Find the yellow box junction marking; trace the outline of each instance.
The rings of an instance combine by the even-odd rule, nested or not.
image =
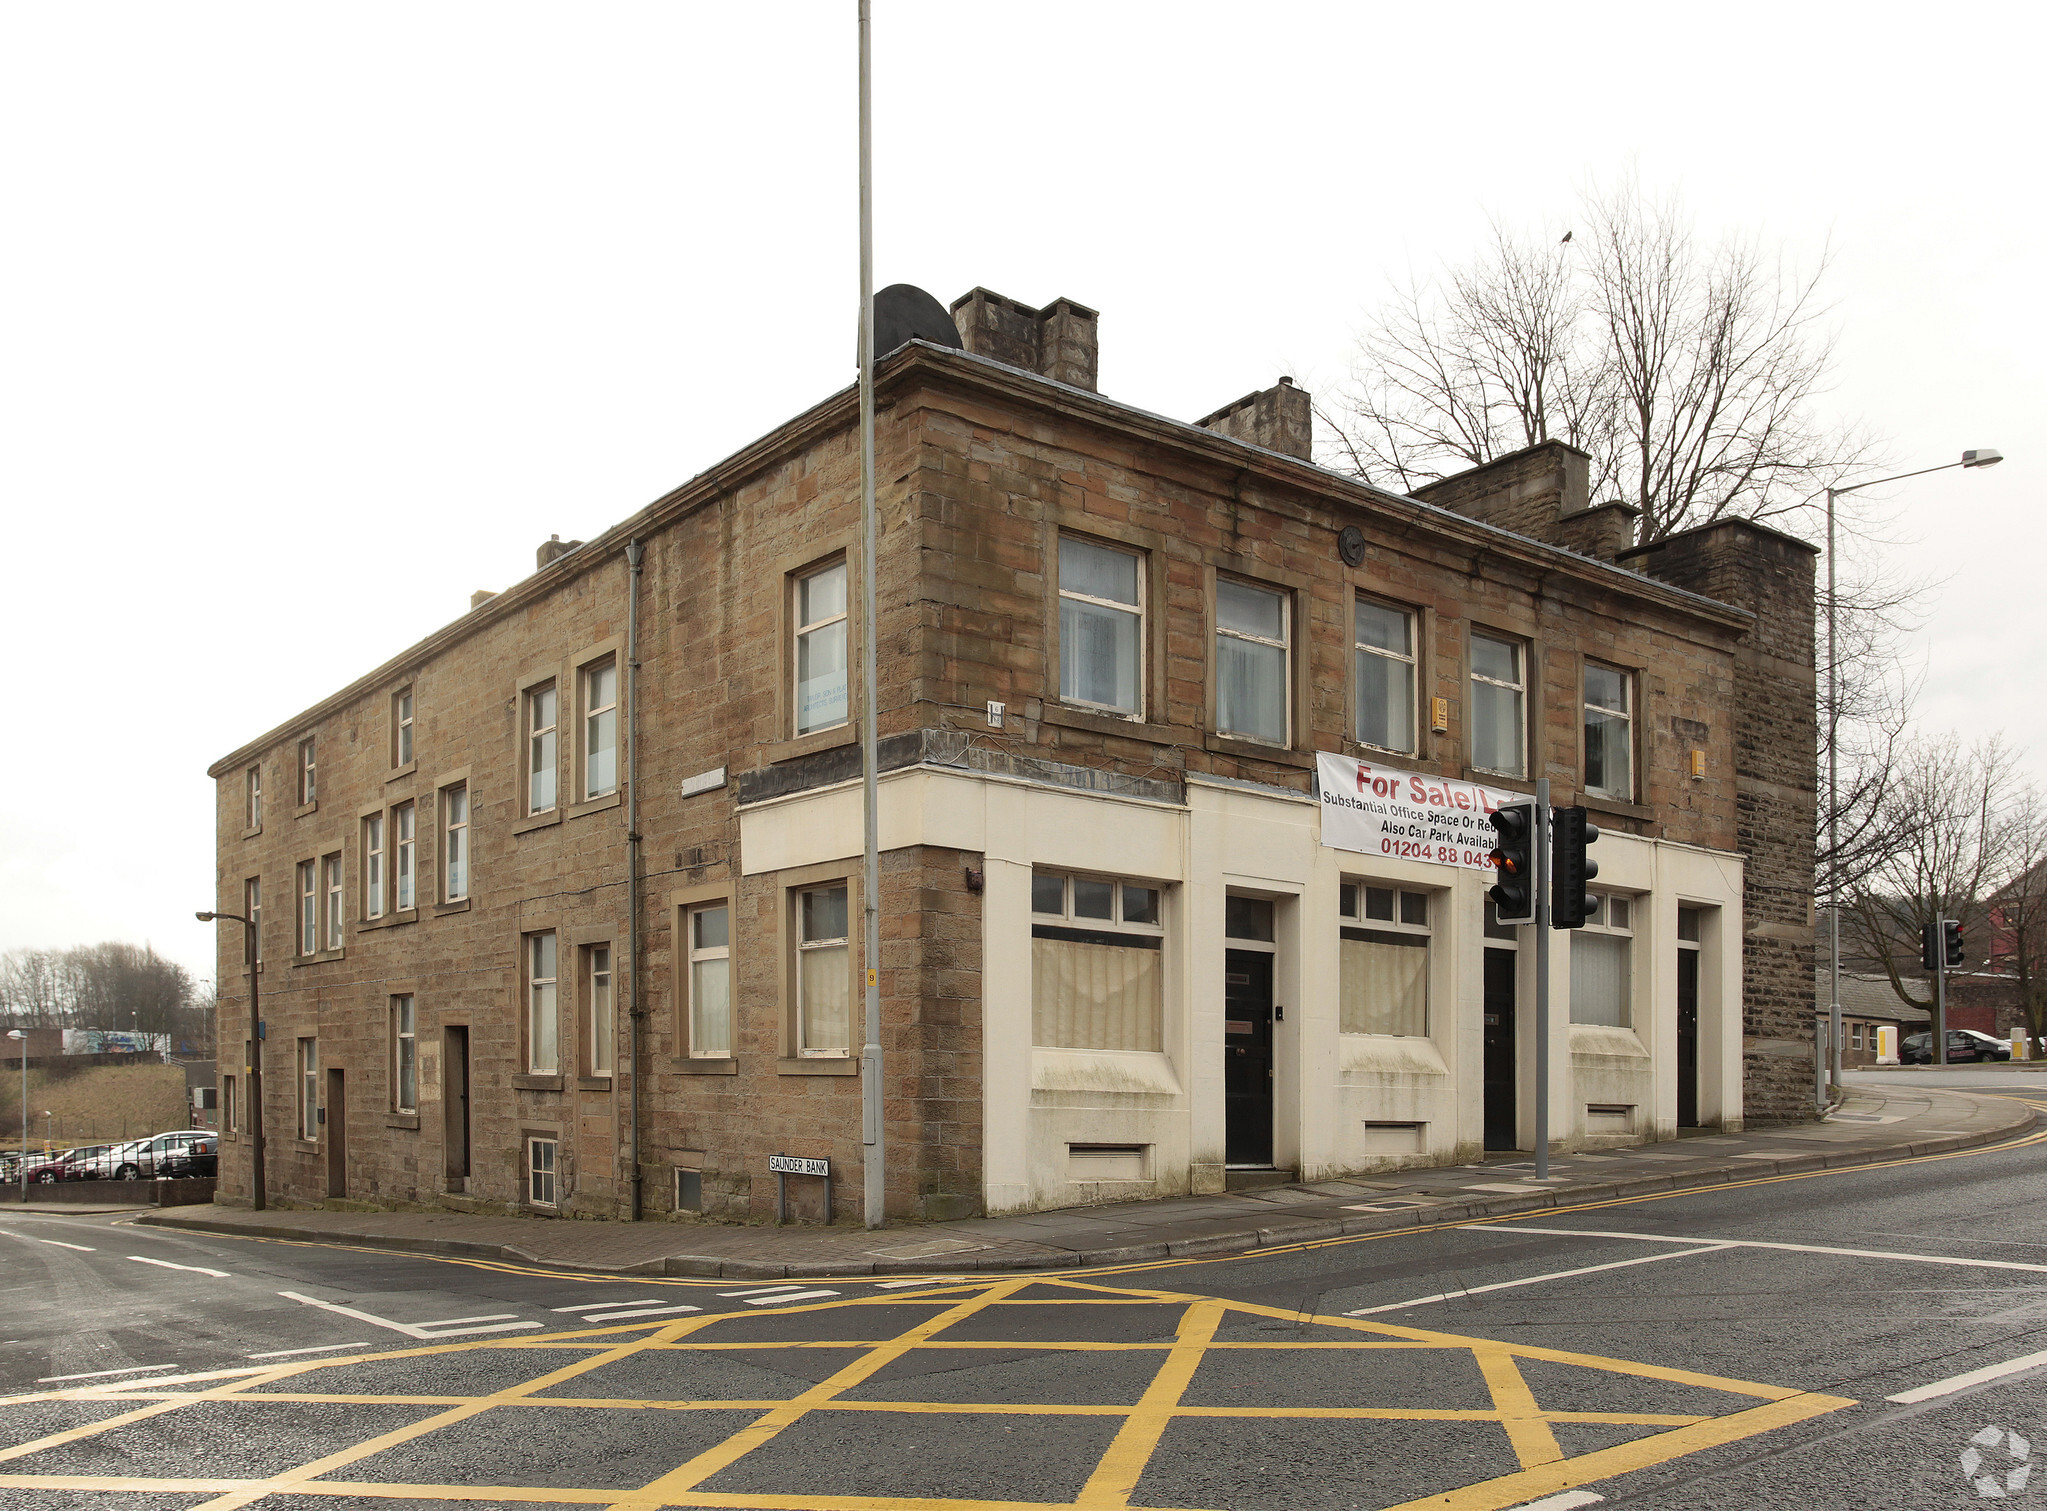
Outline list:
[[[1493,1511],[1752,1436],[1854,1404],[1850,1399],[1645,1363],[1197,1295],[1046,1276],[1022,1276],[813,1303],[777,1315],[920,1307],[931,1314],[893,1336],[864,1339],[718,1339],[719,1325],[761,1314],[716,1313],[660,1322],[620,1323],[517,1338],[481,1339],[221,1371],[171,1382],[108,1384],[20,1395],[2,1403],[61,1400],[139,1403],[136,1409],[0,1451],[0,1488],[105,1491],[118,1511],[120,1492],[195,1492],[213,1495],[197,1511],[240,1511],[274,1495],[588,1504],[638,1511],[661,1507],[726,1507],[765,1511],[1043,1511],[1055,1505],[1097,1511],[1144,1511],[1131,1500],[1174,1422],[1201,1420],[1398,1421],[1462,1423],[1507,1444],[1520,1470],[1409,1503],[1396,1511]],[[835,1412],[1121,1419],[1114,1434],[1073,1501],[718,1493],[705,1483],[808,1416]],[[758,1413],[747,1425],[637,1489],[399,1483],[335,1477],[377,1453],[491,1411],[574,1413],[594,1409]],[[417,1423],[383,1432],[280,1473],[255,1478],[46,1475],[6,1472],[9,1464],[195,1403],[311,1402],[337,1406],[403,1404],[437,1408]],[[1405,1350],[1468,1353],[1483,1381],[1491,1406],[1192,1406],[1183,1399],[1204,1359],[1225,1352],[1325,1353],[1366,1350],[1389,1360]],[[844,1399],[888,1364],[919,1351],[1148,1352],[1162,1356],[1145,1390],[1129,1405]],[[674,1399],[551,1397],[540,1392],[636,1354],[744,1354],[796,1348],[834,1350],[858,1356],[789,1399]],[[1721,1415],[1544,1409],[1521,1370],[1529,1360],[1573,1365],[1614,1376],[1703,1387],[1761,1403]],[[382,1360],[532,1350],[536,1365],[567,1352],[580,1356],[486,1394],[389,1394],[320,1387],[338,1370]],[[943,1331],[994,1308],[1043,1305],[1047,1288],[1078,1304],[1070,1314],[1083,1334],[1100,1305],[1176,1310],[1170,1341],[946,1339]],[[1619,1445],[1566,1457],[1553,1430],[1561,1422],[1662,1429]],[[1352,1336],[1265,1340],[1216,1339],[1223,1326],[1255,1318]]]

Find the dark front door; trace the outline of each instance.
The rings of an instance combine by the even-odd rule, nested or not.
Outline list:
[[[325,1129],[327,1148],[327,1194],[331,1197],[346,1197],[346,1137],[347,1123],[345,1077],[343,1069],[331,1068],[326,1073],[327,1084],[325,1114]]]
[[[443,1073],[446,1162],[446,1176],[450,1182],[465,1180],[469,1174],[470,1156],[470,1084],[468,1031],[466,1027],[450,1026],[444,1030]]]
[[[1699,989],[1699,950],[1680,949],[1678,961],[1677,1006],[1677,1123],[1683,1127],[1698,1127]]]
[[[1273,1154],[1273,956],[1264,952],[1227,950],[1225,956],[1225,1064],[1226,1164],[1242,1166],[1271,1166]]]
[[[1490,948],[1484,950],[1484,1147],[1488,1150],[1515,1150],[1518,1146],[1516,1103],[1517,1062],[1515,1033],[1516,951]]]

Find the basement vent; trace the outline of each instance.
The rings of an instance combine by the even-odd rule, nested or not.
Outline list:
[[[1140,1181],[1145,1179],[1150,1145],[1141,1144],[1070,1143],[1068,1147],[1068,1178],[1073,1181],[1087,1183],[1106,1181]]]
[[[1635,1108],[1633,1104],[1588,1104],[1586,1108],[1586,1132],[1591,1133],[1633,1133]]]
[[[1425,1146],[1426,1122],[1368,1121],[1364,1123],[1363,1153],[1374,1156],[1385,1155],[1415,1154],[1422,1152]]]
[[[675,1169],[675,1181],[674,1209],[678,1211],[701,1212],[702,1206],[701,1172],[696,1170]]]

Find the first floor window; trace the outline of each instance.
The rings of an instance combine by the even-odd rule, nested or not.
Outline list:
[[[529,1055],[529,1071],[539,1074],[556,1073],[559,1067],[558,1043],[557,940],[553,931],[527,936],[526,984]]]
[[[1431,894],[1364,882],[1345,883],[1340,888],[1340,941],[1339,1026],[1342,1033],[1420,1037],[1428,1034],[1428,983]]]
[[[1571,1022],[1576,1024],[1629,1027],[1633,938],[1631,934],[1632,898],[1610,894],[1592,893],[1594,907],[1588,911],[1586,926],[1572,933],[1570,945],[1571,979]]]
[[[1356,719],[1355,737],[1360,743],[1394,751],[1411,752],[1415,749],[1416,678],[1413,615],[1361,597],[1355,601],[1354,638]]]
[[[1058,573],[1060,656],[1060,697],[1064,701],[1134,716],[1141,715],[1143,631],[1141,558],[1138,554],[1063,535],[1058,540]]]
[[[469,795],[465,784],[449,788],[444,792],[442,807],[444,827],[443,860],[444,900],[452,902],[467,898],[469,891]]]
[[[532,1137],[527,1140],[528,1159],[529,1201],[536,1206],[553,1207],[557,1205],[557,1140],[550,1138]]]
[[[527,813],[538,814],[554,810],[557,799],[558,754],[557,749],[557,701],[555,685],[550,683],[530,690],[526,695],[526,744]]]
[[[586,947],[588,995],[590,1026],[590,1074],[600,1076],[612,1074],[614,1054],[615,1006],[611,947],[607,942]]]
[[[236,1109],[236,1090],[237,1078],[231,1074],[220,1077],[219,1090],[221,1128],[227,1132],[237,1131],[239,1126]]]
[[[297,1041],[298,1087],[298,1123],[300,1136],[307,1141],[318,1140],[319,1134],[318,1062],[317,1043],[316,1038],[302,1038]]]
[[[844,1057],[850,1055],[850,966],[847,884],[842,883],[803,890],[797,894],[797,956],[795,964],[799,1047],[801,1056]]]
[[[848,588],[846,563],[841,560],[801,578],[794,585],[795,733],[799,735],[848,722]]]
[[[325,857],[322,862],[325,905],[325,940],[327,950],[339,950],[343,943],[344,904],[342,859],[339,853]]]
[[[1471,762],[1478,769],[1520,777],[1525,771],[1524,722],[1525,674],[1523,647],[1517,643],[1474,633],[1471,642]]]
[[[245,929],[244,952],[244,964],[260,963],[261,957],[261,879],[252,877],[245,880],[244,912],[249,926]]]
[[[302,806],[314,804],[317,798],[316,765],[316,738],[310,736],[300,741],[298,749],[298,803]]]
[[[299,863],[298,870],[299,909],[298,952],[301,956],[311,956],[318,952],[319,901],[317,869],[315,861],[310,860]]]
[[[592,799],[617,791],[617,668],[615,660],[607,658],[583,671],[584,741],[584,799]]]
[[[1633,797],[1632,770],[1632,705],[1630,676],[1624,672],[1588,662],[1584,668],[1584,787],[1589,794],[1630,802]]]
[[[730,993],[730,908],[725,902],[691,909],[688,916],[689,972],[689,1054],[695,1057],[726,1058],[733,1054]]]
[[[385,866],[385,822],[383,814],[375,814],[364,819],[363,860],[364,918],[379,919],[384,914],[386,897]]]
[[[391,997],[391,1023],[393,1066],[393,1105],[395,1111],[409,1113],[417,1110],[417,1052],[415,999],[410,993]]]
[[[1038,871],[1032,879],[1033,1042],[1044,1047],[1156,1052],[1162,1048],[1163,992],[1160,889],[1136,881]]]
[[[416,901],[416,865],[415,804],[408,802],[392,810],[393,881],[394,909],[400,912],[414,909]]]
[[[1281,745],[1289,740],[1289,619],[1287,594],[1229,579],[1218,579],[1216,586],[1216,715],[1218,732]]]

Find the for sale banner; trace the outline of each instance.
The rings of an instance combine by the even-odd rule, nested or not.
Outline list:
[[[1499,806],[1528,800],[1525,794],[1486,788],[1475,783],[1413,773],[1330,753],[1318,753],[1322,838],[1324,845],[1354,852],[1490,872],[1496,833],[1487,816]]]

